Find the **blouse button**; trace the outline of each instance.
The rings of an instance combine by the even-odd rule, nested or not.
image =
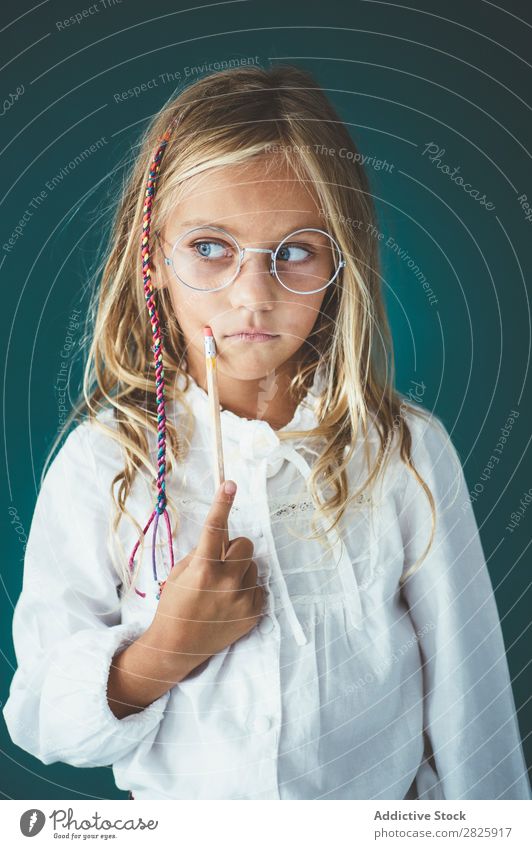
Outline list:
[[[268,730],[271,725],[271,721],[269,717],[265,715],[261,715],[254,717],[248,721],[248,727],[252,730],[258,732],[264,732]]]

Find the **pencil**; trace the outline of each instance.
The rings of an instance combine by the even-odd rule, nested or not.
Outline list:
[[[213,440],[213,465],[216,488],[217,490],[225,479],[224,469],[222,436],[217,376],[217,354],[215,341],[210,325],[203,328],[204,336],[207,382],[207,389],[210,405]],[[221,559],[224,560],[229,542],[227,529],[222,544]]]

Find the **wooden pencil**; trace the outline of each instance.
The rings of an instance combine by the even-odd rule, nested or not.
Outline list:
[[[223,448],[217,375],[217,354],[215,341],[210,325],[203,328],[204,336],[207,380],[207,390],[209,399],[213,441],[212,446],[213,467],[216,490],[225,479],[223,453]],[[227,548],[229,543],[227,530],[222,543],[221,560],[225,559]]]

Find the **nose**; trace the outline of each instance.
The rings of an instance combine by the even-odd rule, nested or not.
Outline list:
[[[234,308],[241,307],[265,309],[278,297],[278,288],[275,276],[271,270],[271,251],[263,251],[244,249],[244,255],[239,273],[229,288],[229,297]]]

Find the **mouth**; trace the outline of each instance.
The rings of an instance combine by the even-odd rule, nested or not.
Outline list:
[[[279,338],[279,334],[273,334],[268,332],[254,331],[243,331],[228,335],[224,338],[247,342],[267,342]]]

